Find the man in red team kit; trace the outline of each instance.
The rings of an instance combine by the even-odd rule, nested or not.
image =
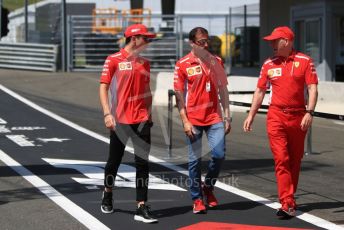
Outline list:
[[[256,90],[254,94],[251,108],[247,118],[244,122],[243,127],[245,132],[250,131],[255,115],[263,100],[266,90],[271,87],[270,104],[267,116],[267,131],[271,149],[275,163],[275,172],[277,180],[278,190],[278,195],[281,206],[277,211],[277,216],[284,218],[289,218],[295,216],[296,203],[294,195],[296,191],[298,183],[301,162],[304,152],[304,141],[307,130],[312,123],[314,111],[317,100],[317,88],[318,80],[314,64],[311,58],[302,53],[298,52],[293,49],[294,34],[290,28],[284,26],[275,28],[269,36],[264,37],[264,40],[269,41],[273,49],[274,56],[266,60],[262,66]]]
[[[206,213],[206,208],[203,201],[204,197],[209,207],[214,207],[219,204],[213,193],[215,183],[219,174],[221,166],[225,156],[225,134],[229,134],[231,127],[229,113],[229,102],[226,76],[221,58],[213,55],[207,51],[209,42],[208,31],[201,27],[196,27],[189,32],[189,40],[193,50],[187,55],[179,60],[176,64],[174,76],[174,87],[176,94],[177,103],[189,147],[189,162],[188,166],[189,172],[191,197],[193,201],[193,213]],[[211,159],[208,165],[208,170],[203,183],[201,180],[201,167],[202,135],[203,131],[206,133],[211,151]],[[218,95],[220,95],[224,116],[222,118],[221,108]]]
[[[105,169],[104,183],[105,187],[102,200],[101,209],[103,213],[113,213],[112,191],[117,173],[119,167],[123,156],[126,143],[130,137],[133,143],[135,154],[136,176],[136,190],[137,210],[134,219],[138,221],[149,223],[157,222],[146,203],[147,199],[149,170],[148,165],[148,155],[150,150],[151,138],[150,130],[152,125],[151,116],[151,112],[152,98],[150,88],[150,66],[149,61],[137,55],[148,45],[151,38],[155,38],[155,34],[149,33],[144,25],[140,24],[135,24],[128,27],[125,31],[124,35],[126,39],[126,46],[118,52],[108,56],[105,62],[101,76],[99,94],[104,116],[104,122],[106,126],[110,131],[110,146],[109,155]],[[109,89],[111,93],[111,102],[108,98]]]

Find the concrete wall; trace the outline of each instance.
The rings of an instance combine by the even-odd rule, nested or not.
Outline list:
[[[314,3],[314,0],[290,0],[278,1],[264,0],[260,0],[260,36],[261,38],[271,33],[272,30],[277,26],[285,25],[290,26],[290,10],[291,6],[302,5],[308,3]],[[271,48],[269,47],[268,43],[261,40],[260,47],[260,59],[261,63],[268,57],[272,54]],[[322,2],[321,0],[318,1]]]
[[[294,21],[299,20],[321,18],[322,27],[321,36],[322,49],[320,52],[322,53],[322,57],[317,68],[318,76],[320,80],[327,81],[332,81],[339,80],[342,76],[336,76],[336,65],[341,63],[337,63],[336,56],[337,52],[340,47],[337,43],[337,37],[336,16],[344,16],[344,2],[341,0],[288,0],[282,1],[260,0],[260,37],[270,34],[273,29],[277,26],[287,25],[288,26],[293,27]],[[260,62],[262,62],[273,53],[268,43],[261,40],[260,45]],[[303,52],[305,51],[301,50],[299,51]]]
[[[334,82],[330,82],[320,81],[318,87],[319,95],[317,104],[316,111],[328,113],[339,114],[344,115],[344,83]],[[153,106],[167,106],[168,100],[168,90],[173,88],[173,72],[161,72],[157,75],[155,91],[153,93]],[[229,83],[228,87],[229,91],[254,91],[256,87],[257,78],[253,77],[229,76],[228,79]],[[252,95],[230,95],[230,100],[233,101],[246,102],[251,103],[252,99]],[[245,111],[249,109],[246,107],[231,106],[231,111]],[[268,104],[268,95],[266,95],[264,99],[263,104]]]

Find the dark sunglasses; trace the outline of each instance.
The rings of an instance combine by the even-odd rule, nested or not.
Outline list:
[[[204,46],[205,44],[209,44],[210,40],[208,39],[199,39],[201,40],[195,41],[195,45],[196,44],[200,46]]]
[[[138,37],[142,37],[143,40],[148,43],[153,41],[152,40],[152,39],[148,37],[144,36],[140,36]]]

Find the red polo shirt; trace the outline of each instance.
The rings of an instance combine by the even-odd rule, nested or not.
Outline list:
[[[127,52],[123,49],[119,50],[121,51],[109,56],[108,56],[104,64],[100,80],[101,83],[110,84],[111,100],[111,110],[115,117],[116,122],[127,124],[134,124],[146,121],[149,119],[152,99],[150,88],[150,66],[148,61],[142,57],[129,57]]]
[[[307,104],[307,85],[314,84],[318,84],[318,79],[312,59],[308,56],[299,52],[293,51],[288,58],[279,57],[275,57],[267,59],[262,66],[257,86],[258,88],[267,89],[271,87],[270,100],[269,104],[281,107],[302,108]]]
[[[207,63],[201,61],[190,52],[189,54],[182,58],[176,63],[174,75],[174,89],[177,91],[183,91],[185,95],[185,103],[188,120],[194,125],[202,126],[211,125],[216,123],[222,121],[221,108],[219,103],[218,90],[219,86],[226,87],[227,81],[223,68],[223,64],[221,58],[214,56],[209,56]]]

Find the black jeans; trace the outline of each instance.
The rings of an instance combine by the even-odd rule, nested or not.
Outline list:
[[[134,146],[135,159],[136,173],[136,201],[147,201],[148,183],[149,168],[148,163],[148,157],[150,149],[151,141],[151,129],[152,123],[146,122],[137,124],[116,124],[116,130],[110,132],[110,144],[109,157],[106,164],[105,169],[105,174],[104,183],[105,187],[110,188],[114,187],[114,179],[116,178],[117,172],[123,157],[125,146],[129,138],[130,137]]]

